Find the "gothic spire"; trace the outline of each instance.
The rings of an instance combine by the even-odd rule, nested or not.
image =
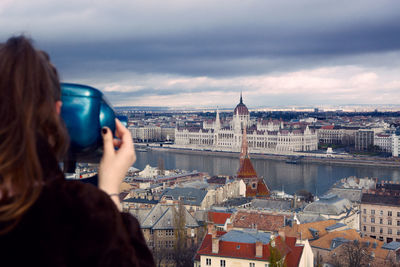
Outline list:
[[[243,130],[242,141],[241,151],[240,156],[240,162],[242,163],[243,161],[246,157],[249,158],[248,149],[247,132],[246,125]]]
[[[241,91],[240,96],[240,104],[243,104],[242,93]]]

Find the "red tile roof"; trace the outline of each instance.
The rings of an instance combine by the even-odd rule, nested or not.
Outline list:
[[[301,256],[303,252],[303,246],[294,246],[292,251],[288,253],[285,259],[286,266],[289,267],[297,267],[301,258]]]
[[[232,214],[231,213],[227,213],[219,212],[209,211],[208,214],[208,219],[209,221],[214,223],[215,224],[224,225],[227,219],[231,217]]]
[[[270,257],[270,252],[271,244],[262,244],[262,257],[256,257],[256,243],[246,243],[226,241],[219,240],[219,247],[218,254],[212,253],[212,238],[211,234],[207,234],[204,239],[196,255],[195,259],[200,260],[200,255],[218,255],[219,257],[234,258],[239,258],[253,260],[261,260],[268,261]],[[298,266],[303,250],[303,246],[296,246],[296,238],[287,237],[284,241],[279,235],[275,240],[275,245],[281,254],[286,256],[285,263],[287,267],[294,267]]]
[[[284,226],[285,216],[281,215],[276,215],[257,212],[252,211],[246,212],[248,211],[239,211],[232,216],[232,223],[234,228],[240,228],[244,229],[249,228],[255,228],[261,231],[277,231]]]
[[[334,125],[325,125],[327,126],[322,126],[321,129],[334,129]]]
[[[247,157],[245,157],[242,162],[242,163],[239,168],[237,175],[238,178],[253,178],[257,177],[257,174],[249,158]]]
[[[266,185],[264,180],[260,178],[256,180],[256,187],[254,188],[252,184],[253,184],[253,181],[247,181],[246,184],[246,197],[265,198],[267,198],[270,194],[270,190],[269,190],[267,185]]]

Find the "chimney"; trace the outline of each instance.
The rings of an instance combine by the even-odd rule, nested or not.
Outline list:
[[[261,258],[263,255],[263,245],[261,241],[256,241],[256,257]]]
[[[218,254],[219,250],[219,239],[217,237],[213,237],[212,240],[212,253],[217,254]]]
[[[214,224],[212,223],[208,223],[207,228],[207,233],[211,234],[213,229],[214,229]]]
[[[281,236],[282,239],[285,240],[286,236],[285,230],[283,228],[278,231],[278,235]]]
[[[216,229],[212,229],[211,233],[212,237],[212,238],[216,238],[217,234],[217,233]]]
[[[232,230],[233,228],[233,224],[231,223],[227,223],[226,230],[228,232]]]

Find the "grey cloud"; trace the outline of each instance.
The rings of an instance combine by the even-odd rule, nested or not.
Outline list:
[[[287,72],[305,69],[330,66],[353,65],[372,67],[385,67],[400,66],[400,2],[368,0],[361,1],[322,1],[318,0],[298,1],[249,1],[229,0],[213,1],[209,0],[197,1],[174,0],[162,2],[153,0],[143,1],[116,0],[111,3],[98,0],[95,5],[89,0],[73,0],[61,3],[43,0],[38,3],[20,0],[4,6],[0,5],[0,25],[8,25],[0,28],[0,36],[3,40],[12,33],[24,31],[32,34],[40,48],[48,51],[65,81],[78,81],[98,84],[129,80],[131,75],[170,75],[196,77],[203,76],[218,78],[257,75],[275,72]],[[233,84],[231,88],[217,88],[203,86],[199,89],[175,88],[160,89],[149,88],[128,92],[106,92],[111,98],[118,99],[150,95],[171,95],[192,92],[238,90]],[[273,101],[291,101],[288,95]]]

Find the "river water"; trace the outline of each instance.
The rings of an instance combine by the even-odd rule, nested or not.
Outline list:
[[[400,169],[383,167],[349,166],[330,165],[317,163],[310,163],[288,164],[282,161],[267,159],[251,159],[254,167],[259,177],[263,177],[271,190],[283,190],[291,195],[298,190],[305,189],[319,196],[326,192],[336,181],[349,176],[378,178],[378,180],[387,180],[400,181]],[[141,170],[148,164],[154,167],[158,165],[160,158],[164,161],[164,165],[165,169],[182,169],[191,171],[195,170],[208,173],[211,175],[235,175],[239,166],[239,159],[230,157],[210,155],[188,154],[184,154],[168,151],[158,151],[152,150],[147,152],[143,152],[137,151],[137,161],[133,166]]]

